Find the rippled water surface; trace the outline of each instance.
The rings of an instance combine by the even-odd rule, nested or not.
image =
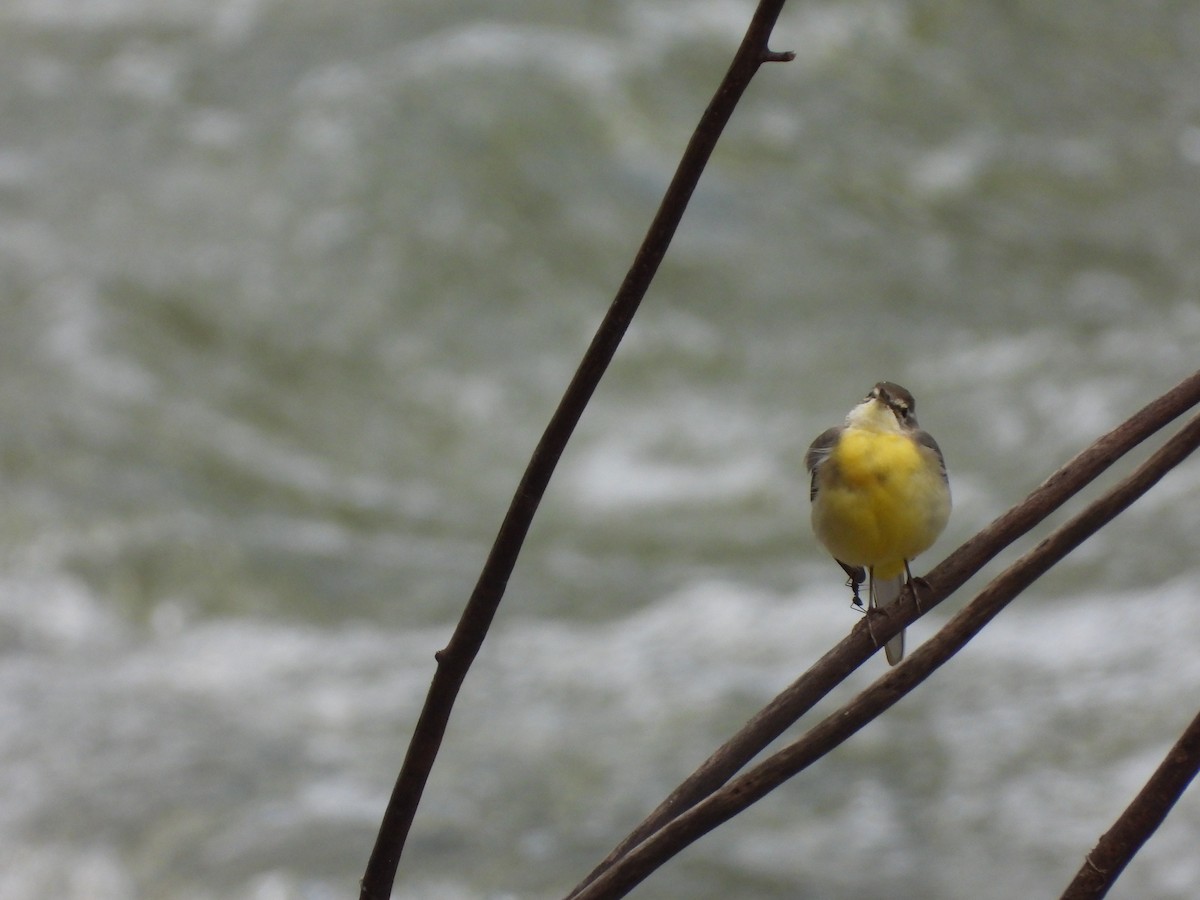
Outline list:
[[[623,275],[693,127],[738,43],[753,4],[728,0],[485,3],[357,0],[0,0],[0,898],[328,898],[353,896],[427,684],[534,443]],[[956,506],[948,531],[917,569],[926,569],[1101,433],[1196,369],[1200,351],[1200,7],[1169,3],[863,2],[789,3],[772,42],[798,58],[761,70],[722,140],[659,276],[556,473],[491,635],[464,689],[401,869],[398,898],[560,897],[692,768],[856,623],[838,573],[809,534],[803,450],[881,377],[908,385],[949,461]],[[1032,589],[922,689],[823,762],[662,869],[635,896],[707,898],[1055,896],[1194,714],[1199,691],[1200,474],[1192,460]],[[1180,899],[1199,882],[1200,801],[1186,794],[1111,896]],[[969,589],[910,630],[911,647],[969,598]],[[847,687],[861,687],[884,669],[875,659]]]

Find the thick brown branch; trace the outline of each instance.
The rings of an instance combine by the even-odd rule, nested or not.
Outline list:
[[[1060,468],[1026,498],[962,545],[926,576],[927,589],[922,590],[921,609],[927,611],[959,587],[1006,547],[1030,530],[1098,476],[1117,459],[1193,406],[1200,404],[1200,372],[1197,372],[1129,418]],[[671,820],[719,788],[877,650],[864,621],[724,744],[641,823],[574,890],[578,892],[632,848]],[[889,608],[889,618],[872,625],[880,644],[918,615],[912,596],[906,592],[900,603]]]
[[[709,831],[736,815],[833,749],[894,704],[949,659],[1013,599],[1087,538],[1128,506],[1200,445],[1200,417],[1196,417],[1132,474],[1086,508],[993,580],[985,589],[901,665],[889,671],[848,704],[824,719],[799,739],[718,790],[658,830],[611,865],[588,886],[574,895],[577,900],[607,900],[624,896],[663,863]]]
[[[476,585],[447,646],[436,654],[437,667],[360,886],[362,900],[385,900],[390,896],[399,860],[426,783],[442,741],[457,694],[494,618],[534,515],[568,439],[620,343],[663,258],[718,139],[750,81],[764,60],[780,61],[784,55],[769,52],[767,42],[785,0],[761,0],[742,43],[726,75],[695,130],[661,204],[629,270],[535,450],[516,491]]]
[[[1062,895],[1061,900],[1088,900],[1104,897],[1130,860],[1164,820],[1173,806],[1200,770],[1200,714],[1198,714],[1136,797],[1087,857],[1073,880]]]

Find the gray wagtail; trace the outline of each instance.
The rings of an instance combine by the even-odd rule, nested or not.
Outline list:
[[[857,603],[862,567],[870,573],[869,609],[884,608],[898,599],[906,574],[911,582],[909,561],[932,545],[946,525],[952,505],[944,458],[934,438],[918,427],[912,393],[894,383],[880,382],[847,416],[844,424],[824,431],[809,448],[804,462],[811,475],[812,526],[818,539],[850,575]],[[885,650],[889,664],[896,665],[904,656],[904,631],[888,641]]]

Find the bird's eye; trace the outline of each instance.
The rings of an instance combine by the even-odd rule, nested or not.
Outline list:
[[[896,415],[902,420],[907,419],[910,411],[908,405],[900,402],[892,404],[892,408]]]

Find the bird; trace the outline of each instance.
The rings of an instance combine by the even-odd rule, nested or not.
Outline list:
[[[856,605],[861,606],[858,589],[864,578],[863,569],[870,575],[868,614],[898,601],[906,577],[913,581],[909,561],[930,547],[945,528],[951,511],[950,487],[943,454],[934,438],[918,426],[913,395],[898,384],[885,381],[877,383],[862,401],[851,409],[842,425],[827,429],[812,442],[805,456],[806,470],[811,473],[810,495],[813,531],[820,542],[849,575]],[[889,640],[884,649],[889,664],[897,665],[904,657],[904,631]]]

